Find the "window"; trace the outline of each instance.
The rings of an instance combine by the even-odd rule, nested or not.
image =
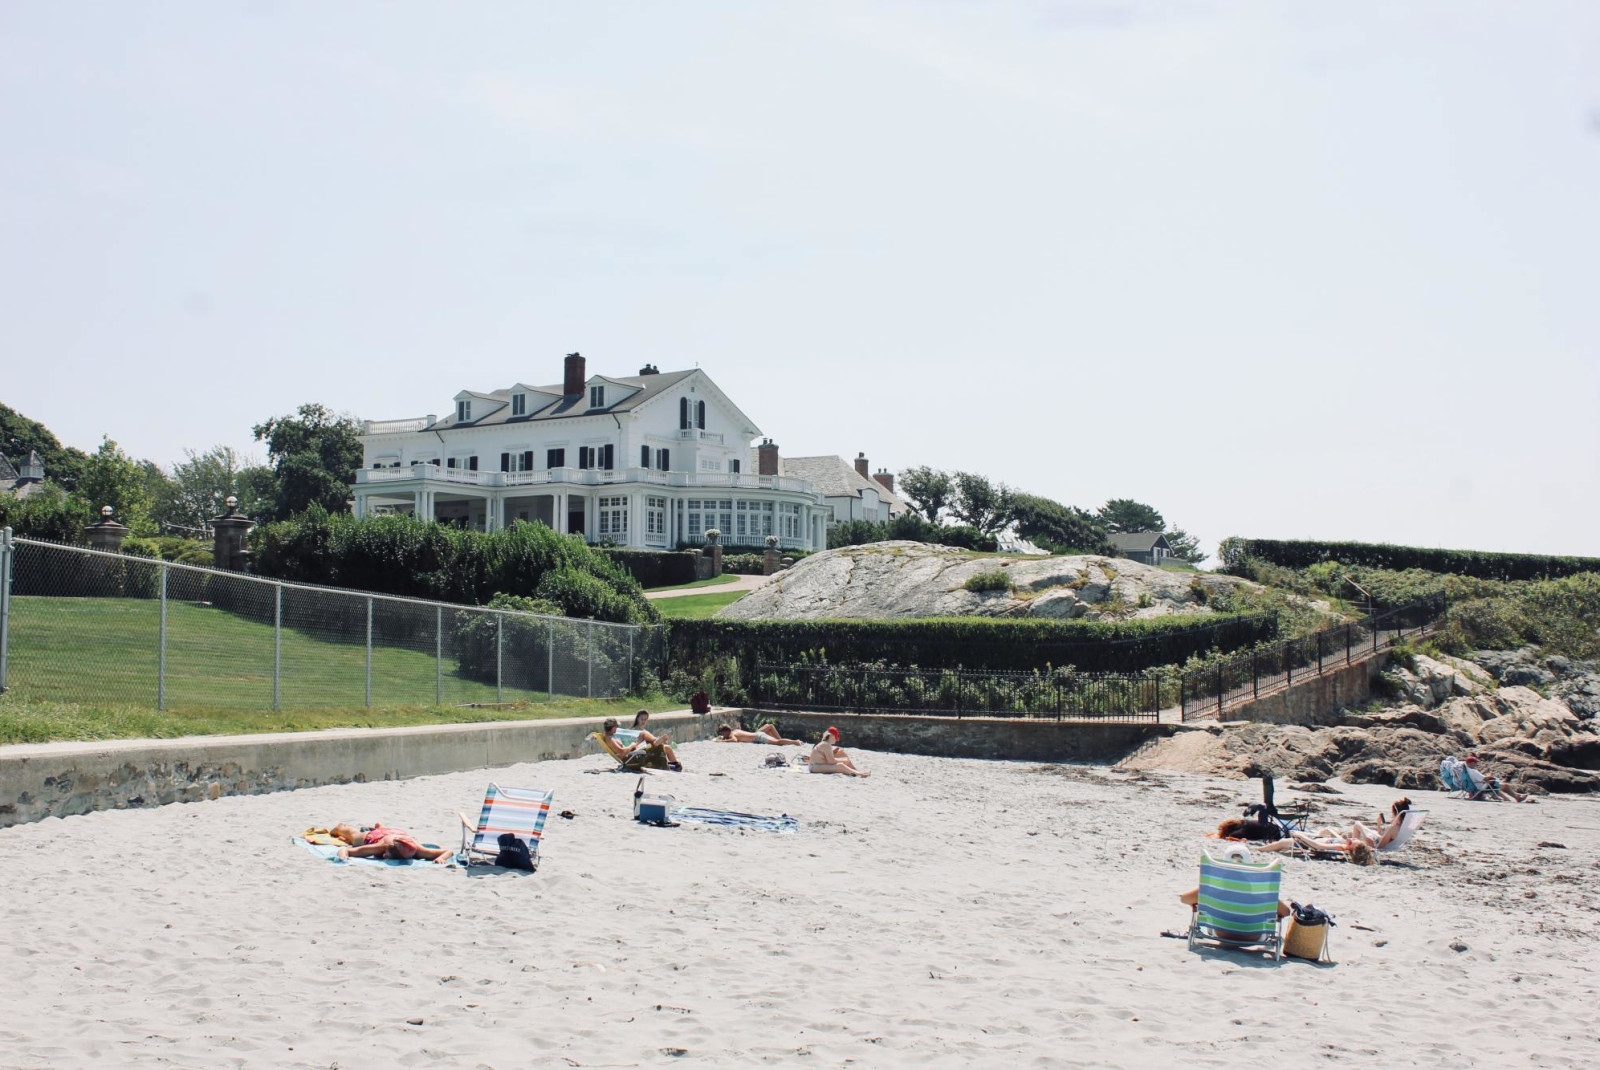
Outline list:
[[[655,467],[661,471],[670,471],[670,450],[666,448],[660,448],[655,451]]]
[[[501,455],[501,472],[522,472],[531,471],[533,466],[533,451],[528,450],[519,452],[514,451],[504,452]]]
[[[648,535],[657,537],[655,541],[661,541],[660,537],[665,536],[666,532],[666,499],[659,497],[646,497],[646,531]]]
[[[470,400],[462,400],[457,402],[457,422],[464,422],[470,421],[471,417],[471,404]]]
[[[598,534],[602,536],[625,536],[627,531],[627,518],[626,497],[603,497],[598,500]]]
[[[591,386],[589,393],[589,408],[603,408],[605,404],[605,389],[603,385]]]
[[[565,452],[564,448],[553,448],[547,450],[546,463],[546,468],[558,468],[565,467]]]
[[[799,514],[800,508],[798,504],[782,503],[779,508],[779,533],[783,538],[799,538],[800,519]]]
[[[737,459],[730,459],[728,463],[728,471],[736,474],[741,471],[741,461]]]
[[[720,461],[714,458],[701,458],[699,465],[701,471],[706,472],[721,472],[721,465]]]
[[[596,447],[579,447],[579,469],[590,469],[597,468],[608,471],[614,469],[614,447],[611,443]]]
[[[512,394],[511,407],[513,416],[522,416],[526,414],[526,395],[522,393]]]
[[[696,419],[696,425],[699,429],[704,430],[706,425],[706,413],[705,402],[702,400],[696,403],[697,416]]]
[[[680,399],[680,429],[689,429],[691,426],[690,413],[690,400],[685,396]]]

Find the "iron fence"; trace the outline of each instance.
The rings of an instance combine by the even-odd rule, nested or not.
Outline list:
[[[1419,634],[1443,618],[1448,610],[1447,597],[1441,593],[1335,628],[1271,645],[1182,675],[1179,698],[1183,721],[1216,716],[1232,704],[1256,698],[1276,688],[1290,686],[1297,680],[1320,675],[1332,668],[1344,667],[1391,646],[1407,634]]]
[[[659,645],[649,628],[413,599],[265,579],[244,574],[19,538],[6,529],[0,537],[0,688],[43,699],[181,708],[273,709],[541,701],[555,696],[614,697],[634,690],[645,669],[645,654]]]
[[[1163,679],[1160,674],[1080,674],[1067,670],[1036,672],[988,672],[947,669],[884,668],[869,666],[770,664],[758,666],[752,698],[757,706],[770,709],[870,712],[1063,720],[1090,719],[1100,721],[1153,723],[1160,719]]]

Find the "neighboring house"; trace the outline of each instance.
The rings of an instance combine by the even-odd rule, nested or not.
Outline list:
[[[44,467],[37,451],[30,450],[19,467],[13,467],[7,459],[0,455],[0,494],[7,494],[19,498],[25,498],[35,493],[42,487],[44,479]]]
[[[1118,556],[1147,564],[1159,565],[1165,560],[1175,557],[1162,532],[1139,532],[1110,534],[1108,540],[1116,550]]]
[[[870,466],[864,454],[859,454],[853,464],[839,456],[787,457],[777,458],[777,471],[783,475],[797,477],[808,482],[829,508],[829,524],[852,520],[885,521],[910,511],[910,507],[894,492],[894,476],[885,470],[869,477]]]
[[[657,549],[702,542],[705,529],[719,528],[730,545],[758,545],[770,533],[789,548],[820,549],[826,546],[827,511],[803,476],[749,471],[752,440],[762,432],[701,370],[662,373],[648,364],[635,377],[588,376],[584,357],[575,353],[566,357],[562,384],[541,386],[520,384],[489,392],[461,391],[450,416],[367,422],[361,439],[365,457],[355,483],[355,513],[403,512],[482,530],[496,530],[518,520],[543,523],[565,533],[583,534],[587,541]]]

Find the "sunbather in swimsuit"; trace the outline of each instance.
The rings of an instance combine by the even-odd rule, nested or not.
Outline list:
[[[381,857],[406,860],[417,859],[443,864],[450,861],[453,852],[440,848],[428,848],[404,830],[383,826],[381,823],[363,832],[347,824],[335,825],[329,833],[349,845],[337,852],[339,858]]]

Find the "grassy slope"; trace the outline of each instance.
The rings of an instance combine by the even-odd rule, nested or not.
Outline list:
[[[664,618],[679,619],[701,619],[710,617],[718,610],[742,597],[749,592],[741,591],[685,596],[657,600],[653,603]]]

